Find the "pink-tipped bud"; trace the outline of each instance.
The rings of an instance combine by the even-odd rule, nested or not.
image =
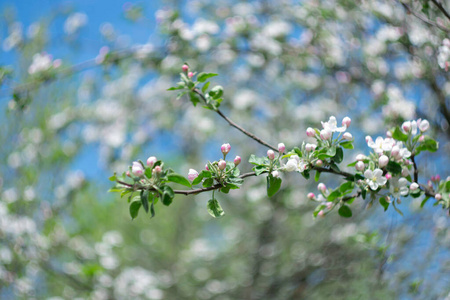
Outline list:
[[[440,200],[442,199],[442,195],[438,193],[435,195],[435,199],[439,201]]]
[[[182,66],[182,70],[185,72],[187,72],[189,70],[189,66],[185,64]]]
[[[431,181],[429,179],[427,182],[428,187],[432,188],[431,187],[433,186]]]
[[[311,192],[307,194],[307,198],[311,200],[314,200],[315,198],[315,194]]]
[[[405,131],[403,132],[409,133],[411,130],[411,122],[409,121],[404,122],[402,125],[402,129]]]
[[[194,76],[193,72],[189,72],[188,75],[189,78],[192,78]]]
[[[435,181],[438,181],[438,183],[441,179],[440,175],[436,175],[435,177]]]
[[[308,143],[305,145],[305,149],[307,152],[311,152],[313,149],[313,145]]]
[[[358,154],[356,157],[357,162],[358,161],[362,161],[366,159],[366,156],[362,154]]]
[[[153,173],[159,175],[162,171],[162,170],[161,166],[156,166],[155,168],[154,166]]]
[[[126,171],[126,176],[131,177],[131,175],[129,171]]]
[[[383,155],[379,157],[379,167],[382,168],[386,166],[387,166],[388,162],[389,162],[389,158],[385,155]]]
[[[316,133],[314,129],[310,127],[308,129],[307,127],[306,133],[308,137],[314,137]]]
[[[321,160],[317,160],[315,164],[315,166],[320,167],[323,165],[323,161]]]
[[[226,161],[222,160],[221,159],[218,163],[218,166],[220,170],[224,170],[226,167]]]
[[[221,147],[221,152],[225,155],[226,155],[230,152],[231,148],[230,144],[228,143],[224,144]]]
[[[426,120],[422,120],[419,125],[419,128],[421,132],[424,132],[428,130],[430,125],[429,122],[425,119]]]
[[[333,202],[327,202],[326,205],[327,209],[330,210],[333,206]]]
[[[414,191],[418,189],[419,187],[419,185],[415,182],[413,182],[410,186],[410,190]]]
[[[371,140],[373,143],[373,138],[372,140],[371,136],[366,136],[365,139],[366,143],[369,143]]]
[[[391,154],[393,157],[398,159],[399,157],[400,149],[397,145],[393,147],[391,151]]]
[[[330,139],[332,135],[332,131],[327,129],[324,129],[320,131],[320,136],[322,140],[328,140]]]
[[[188,179],[191,181],[192,181],[199,176],[199,173],[194,169],[189,169],[188,175]]]
[[[359,171],[363,171],[365,169],[365,165],[364,162],[360,161],[358,161],[355,166],[356,170]]]
[[[342,120],[342,125],[347,127],[347,128],[349,127],[351,123],[351,119],[347,116]]]
[[[153,165],[157,162],[157,158],[154,156],[152,156],[148,158],[147,161],[147,166],[151,167],[149,168],[153,167]]]
[[[387,131],[386,134],[386,135],[388,138],[392,138],[392,132],[391,131]]]
[[[274,160],[275,156],[275,154],[273,150],[268,150],[267,153],[267,155],[270,160]]]
[[[352,134],[348,132],[347,132],[343,134],[343,137],[344,139],[349,141],[353,139]]]
[[[390,180],[392,177],[393,176],[389,173],[388,172],[385,176],[387,180]]]
[[[421,142],[423,142],[425,140],[425,136],[423,135],[421,136],[420,136],[418,141]]]
[[[241,157],[240,156],[236,156],[234,160],[235,167],[236,166],[238,166],[241,162]]]
[[[144,169],[141,163],[134,161],[132,167],[132,171],[133,175],[138,176],[138,177],[143,175]]]
[[[284,143],[279,143],[278,146],[278,150],[280,154],[284,153],[285,149],[286,148]]]
[[[326,191],[326,185],[323,183],[319,183],[317,187],[319,191],[324,192]]]
[[[324,217],[324,211],[322,210],[320,210],[318,214],[319,217]]]
[[[205,164],[205,168],[208,172],[209,170],[208,164]]]

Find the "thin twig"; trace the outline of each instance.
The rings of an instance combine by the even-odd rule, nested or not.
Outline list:
[[[249,132],[234,122],[227,117],[218,109],[216,110],[215,110],[219,115],[233,127],[237,129],[243,133],[257,142],[273,150],[278,152],[277,148],[271,145],[255,135],[253,133]],[[193,92],[200,96],[205,103],[206,104],[207,102],[205,97],[198,89],[194,89]]]
[[[411,159],[413,163],[414,173],[413,172],[414,176],[414,182],[418,183],[418,170],[417,165],[415,161],[415,154],[412,154],[411,157]]]
[[[406,4],[401,2],[399,3],[404,7],[407,12],[408,13],[413,15],[428,25],[436,27],[447,33],[450,33],[450,30],[447,28],[443,26],[428,19],[414,11]]]
[[[436,1],[437,0],[432,0],[432,1],[447,18],[448,19],[450,20],[450,15],[440,2]]]

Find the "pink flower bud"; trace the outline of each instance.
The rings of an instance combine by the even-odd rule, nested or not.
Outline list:
[[[436,175],[435,178],[436,181],[440,181],[441,179],[440,175]]]
[[[324,217],[324,211],[322,210],[320,210],[318,214],[319,217]]]
[[[129,171],[126,171],[126,176],[131,177],[131,175]]]
[[[218,163],[218,166],[220,170],[224,170],[226,167],[226,161],[222,160],[221,159]]]
[[[185,72],[187,72],[189,68],[189,66],[185,64],[182,66],[182,70]]]
[[[310,127],[308,129],[307,127],[306,133],[308,137],[314,137],[316,133],[314,129]]]
[[[235,167],[236,166],[238,166],[241,162],[241,157],[240,156],[236,156],[234,160]]]
[[[372,136],[366,136],[365,139],[366,143],[369,143],[369,141],[373,141],[374,140],[370,137]]]
[[[387,180],[390,180],[392,177],[393,176],[389,173],[388,172],[385,176]]]
[[[428,130],[430,125],[428,121],[425,119],[424,121],[423,119],[420,123],[419,128],[421,132],[424,132]]]
[[[192,78],[194,76],[193,72],[189,72],[188,74],[188,78]]]
[[[439,201],[440,200],[442,199],[442,195],[439,193],[438,192],[435,196],[435,199]]]
[[[423,142],[425,140],[425,136],[423,135],[421,136],[420,136],[418,141],[421,142]]]
[[[144,169],[141,163],[134,161],[132,167],[132,171],[133,175],[138,176],[138,177],[143,175]]]
[[[342,125],[347,127],[347,128],[349,127],[351,123],[351,119],[347,116],[342,120]]]
[[[322,140],[328,140],[330,139],[332,135],[332,131],[327,129],[324,129],[320,131],[320,136]]]
[[[358,154],[356,157],[357,162],[358,161],[362,161],[366,159],[366,156],[362,154]]]
[[[161,166],[156,166],[155,168],[154,166],[153,172],[154,174],[159,175],[162,171],[162,170]]]
[[[432,188],[431,187],[433,186],[431,181],[429,179],[427,182],[428,187]]]
[[[307,198],[311,200],[315,199],[315,197],[314,193],[311,192],[307,194]]]
[[[389,158],[385,155],[383,155],[379,157],[379,167],[382,168],[386,166],[387,166],[388,162],[389,162]]]
[[[205,168],[208,172],[209,170],[208,164],[205,164]]]
[[[412,190],[413,191],[418,189],[419,187],[419,185],[415,182],[413,182],[410,186],[410,190]]]
[[[323,165],[323,161],[321,160],[317,160],[315,164],[315,166],[320,167]]]
[[[391,151],[391,154],[393,157],[398,159],[399,157],[400,149],[397,145],[393,147]]]
[[[403,132],[409,133],[411,130],[411,122],[409,121],[404,122],[402,125],[402,129],[405,131]]]
[[[365,165],[364,162],[360,161],[358,161],[355,166],[356,170],[359,171],[363,171],[365,169]]]
[[[305,149],[307,152],[311,152],[313,148],[312,145],[313,144],[309,144],[309,143],[305,145]]]
[[[152,156],[148,158],[147,161],[147,166],[152,167],[153,167],[153,165],[157,162],[157,158],[154,156]]]
[[[230,144],[228,143],[224,144],[221,147],[221,152],[225,155],[226,155],[230,152],[231,148]]]
[[[348,132],[347,132],[343,134],[343,138],[346,140],[350,140],[349,141],[353,139],[352,134]]]
[[[286,147],[285,147],[284,143],[279,143],[278,146],[278,150],[280,154],[284,153]]]
[[[268,150],[267,153],[268,158],[271,160],[273,160],[275,158],[275,154],[273,150]]]
[[[333,207],[333,202],[327,202],[326,205],[327,209],[331,210],[330,209]]]
[[[192,169],[189,169],[188,175],[188,179],[191,181],[192,181],[199,176],[199,174],[196,170]]]
[[[317,187],[319,191],[324,192],[326,191],[326,185],[323,183],[319,183]]]

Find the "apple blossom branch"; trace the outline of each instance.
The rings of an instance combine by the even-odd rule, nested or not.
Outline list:
[[[450,15],[440,2],[436,0],[431,0],[433,4],[438,7],[438,8],[447,18],[448,19],[450,20]]]
[[[261,144],[275,151],[279,150],[275,147],[266,142],[252,133],[246,130],[234,122],[226,116],[219,109],[214,110],[226,121],[230,124],[229,125],[237,129],[252,139]],[[199,95],[201,99],[205,102],[206,105],[207,101],[204,95],[196,88],[192,91],[198,95]]]
[[[408,14],[412,14],[413,15],[420,20],[425,23],[431,26],[436,27],[443,31],[447,33],[450,33],[450,30],[447,28],[437,23],[430,20],[411,9],[408,5],[400,1],[399,2],[405,9]]]

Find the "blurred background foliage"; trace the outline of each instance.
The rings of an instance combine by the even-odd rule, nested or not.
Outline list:
[[[289,149],[306,139],[305,129],[333,115],[340,119],[348,114],[353,121],[350,131],[356,137],[357,151],[347,151],[345,161],[351,162],[358,153],[369,153],[363,137],[367,134],[377,137],[396,123],[420,117],[430,120],[433,136],[440,141],[440,151],[420,157],[418,161],[423,184],[434,174],[449,175],[449,102],[450,86],[442,59],[446,59],[441,43],[448,32],[419,20],[411,11],[437,22],[441,27],[450,28],[450,23],[430,1],[288,1],[162,1],[134,2],[108,1],[46,2],[2,1],[0,73],[1,140],[0,164],[0,299],[327,299],[445,299],[450,293],[449,218],[443,210],[429,205],[419,209],[421,199],[405,199],[400,206],[405,216],[358,199],[354,204],[354,215],[349,221],[332,214],[314,221],[306,195],[317,183],[292,174],[284,177],[282,190],[270,200],[265,193],[265,180],[249,177],[242,189],[218,197],[227,215],[213,220],[206,211],[207,194],[186,197],[178,195],[170,208],[157,206],[155,219],[143,214],[131,222],[126,201],[108,193],[110,174],[124,171],[132,161],[154,155],[183,175],[190,168],[201,170],[207,161],[221,158],[220,145],[228,141],[232,146],[231,155],[243,156],[242,171],[249,171],[251,166],[245,163],[251,152],[262,156],[267,150],[236,131],[210,111],[194,106],[166,89],[174,85],[185,60],[193,70],[220,73],[212,82],[225,87],[224,110],[231,119],[273,144],[283,141]],[[321,180],[331,186],[339,184],[337,178],[322,176]]]

